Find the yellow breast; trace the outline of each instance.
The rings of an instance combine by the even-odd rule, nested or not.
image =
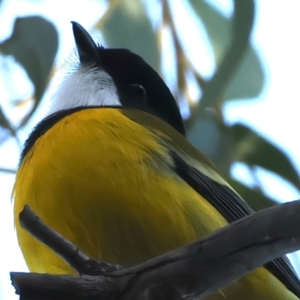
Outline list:
[[[110,108],[86,109],[70,114],[59,121],[36,141],[24,158],[18,172],[14,191],[15,207],[15,217],[27,203],[46,223],[70,240],[90,257],[125,266],[131,266],[190,242],[227,224],[224,218],[209,203],[172,171],[172,163],[166,147],[158,141],[157,135],[152,133],[143,126],[131,120],[123,114],[121,110]],[[277,289],[284,290],[286,299],[296,299],[277,279],[263,268],[250,277],[241,280],[225,291],[230,299],[284,299]],[[75,272],[50,250],[32,237],[21,228],[16,217],[16,228],[20,245],[27,263],[31,271],[53,273],[71,273]],[[223,299],[222,293],[209,299]],[[268,287],[277,286],[271,289],[272,298],[265,298],[271,294]],[[245,287],[247,291],[241,294]],[[237,287],[245,285],[243,289]]]

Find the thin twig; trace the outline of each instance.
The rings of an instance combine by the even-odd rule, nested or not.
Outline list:
[[[19,216],[20,223],[23,228],[29,231],[32,235],[52,249],[54,252],[64,259],[67,263],[81,274],[92,275],[99,275],[107,272],[119,270],[121,267],[98,261],[91,259],[86,255],[72,243],[66,239],[61,235],[49,227],[37,216],[33,212],[28,205],[25,205],[23,210]]]
[[[0,172],[12,174],[16,174],[17,171],[13,169],[6,168],[0,167]]]

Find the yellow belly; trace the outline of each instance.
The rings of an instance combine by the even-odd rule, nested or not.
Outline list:
[[[156,138],[142,126],[133,122],[116,109],[103,108],[83,110],[69,115],[61,120],[37,140],[25,157],[18,172],[14,191],[15,203],[15,215],[17,216],[25,204],[29,204],[34,211],[49,225],[70,240],[91,257],[126,266],[131,266],[190,242],[227,224],[224,218],[203,198],[172,172],[168,158],[167,149],[157,143]],[[274,277],[261,267],[250,276],[244,278],[209,299],[224,299],[224,295],[229,299],[297,299]],[[16,217],[16,227],[20,245],[27,263],[31,271],[53,273],[73,273],[75,272],[50,250],[32,237],[21,228]]]

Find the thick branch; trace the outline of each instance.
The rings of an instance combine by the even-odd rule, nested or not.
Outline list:
[[[166,295],[176,299],[192,299],[196,296],[202,298],[211,294],[250,272],[256,268],[280,256],[300,249],[300,201],[295,201],[270,208],[233,223],[228,226],[217,231],[201,240],[170,252],[134,267],[106,273],[104,276],[56,276],[52,275],[11,273],[13,283],[22,300],[77,299],[137,299],[166,299]]]

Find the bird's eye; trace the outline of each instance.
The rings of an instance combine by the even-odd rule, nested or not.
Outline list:
[[[130,87],[130,88],[136,95],[140,97],[145,98],[146,94],[146,90],[145,89],[142,85],[138,84],[132,84]]]

